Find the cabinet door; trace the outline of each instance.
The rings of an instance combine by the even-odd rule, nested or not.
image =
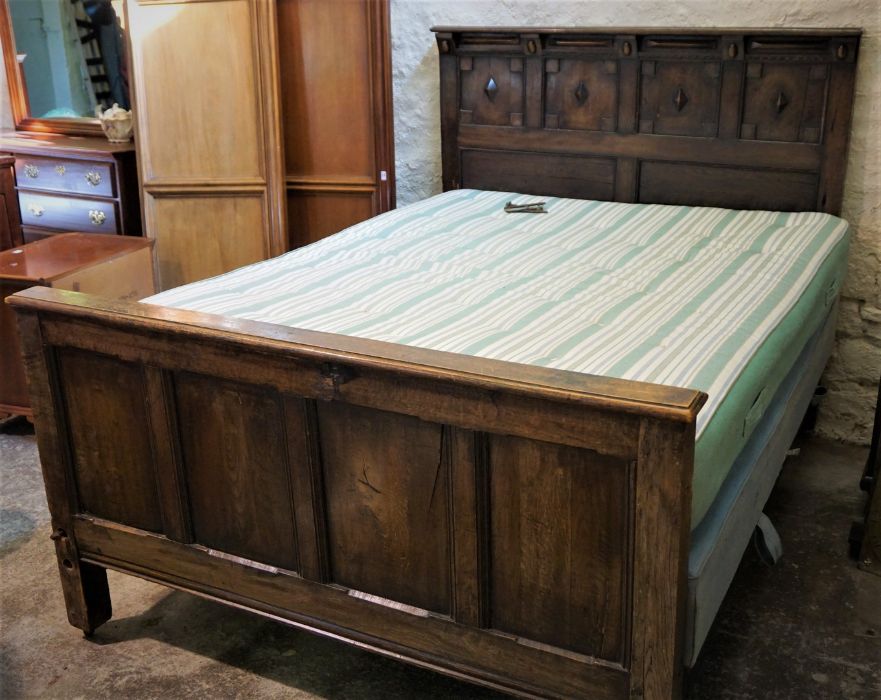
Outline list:
[[[283,132],[284,136],[289,239],[291,247],[307,244],[394,207],[392,120],[388,4],[385,0],[352,0],[348,2],[328,2],[324,0],[278,0],[278,21]]]
[[[144,195],[144,219],[147,235],[155,239],[159,286],[165,289],[223,272],[280,253],[286,250],[277,75],[277,40],[274,5],[260,0],[207,0],[200,2],[154,2],[131,0],[126,3],[130,33],[140,177]]]

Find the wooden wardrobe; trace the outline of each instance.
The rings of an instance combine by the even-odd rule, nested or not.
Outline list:
[[[289,241],[292,248],[307,244],[394,207],[394,165],[388,0],[278,0],[278,27]]]
[[[156,239],[157,278],[161,290],[209,277],[313,241],[392,207],[394,201],[388,6],[387,0],[328,2],[324,0],[126,0],[137,143],[146,235]]]

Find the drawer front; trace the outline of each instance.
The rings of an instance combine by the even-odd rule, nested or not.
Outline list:
[[[111,197],[115,196],[115,179],[112,165],[108,163],[46,157],[17,156],[15,164],[17,186],[24,189],[36,189]]]
[[[59,230],[99,233],[118,233],[116,206],[113,202],[38,194],[20,191],[19,198],[22,222],[26,225],[37,226]]]

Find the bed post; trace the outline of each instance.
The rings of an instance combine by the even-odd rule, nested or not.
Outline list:
[[[685,626],[685,607],[687,587],[687,561],[689,548],[691,496],[695,431],[694,423],[677,423],[646,418],[641,421],[635,483],[635,529],[634,546],[633,635],[631,665],[631,698],[665,698],[682,696],[683,667],[682,644]]]
[[[39,317],[35,312],[22,310],[19,317],[22,350],[35,422],[38,427],[36,433],[43,477],[52,524],[51,538],[54,542],[65,604],[70,624],[82,630],[89,637],[96,628],[111,618],[112,608],[105,568],[81,561],[75,539],[72,516],[77,510],[74,484],[67,447],[70,443],[66,435],[59,434],[67,429],[58,389],[58,374],[53,350],[44,342]]]

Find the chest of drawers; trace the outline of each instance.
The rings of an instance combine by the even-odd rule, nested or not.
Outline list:
[[[140,210],[134,148],[132,144],[111,144],[102,138],[16,133],[4,133],[0,141],[0,151],[14,155],[16,189],[21,218],[24,241],[29,242],[58,233],[76,231],[111,234],[141,235]]]

